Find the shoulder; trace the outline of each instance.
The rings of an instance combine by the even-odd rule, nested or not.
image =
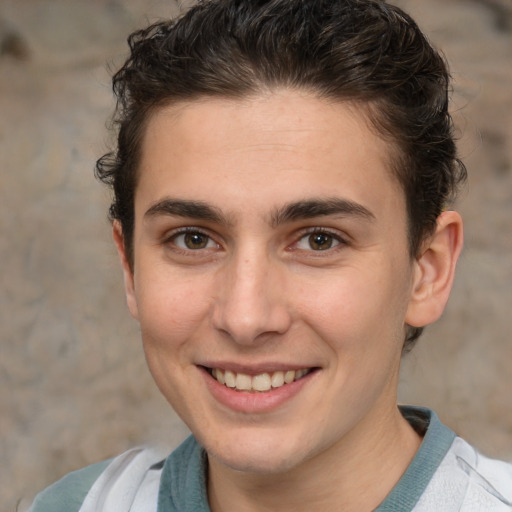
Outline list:
[[[209,512],[206,477],[207,471],[207,458],[206,453],[193,436],[189,436],[167,459],[163,468],[161,480],[158,510],[186,512]]]
[[[479,512],[483,510],[487,512],[512,512],[512,464],[489,458],[481,454],[468,443],[459,437],[456,437],[442,462],[436,472],[415,510],[422,511],[442,507],[442,511]]]
[[[489,458],[483,455],[465,441],[458,437],[454,441],[451,451],[456,462],[458,470],[468,477],[468,488],[466,498],[468,502],[486,498],[491,502],[507,507],[502,510],[512,511],[512,463],[502,461]]]
[[[143,484],[155,484],[154,473],[160,473],[158,463],[162,458],[161,454],[154,450],[145,448],[135,448],[109,460],[95,464],[69,474],[40,493],[33,502],[29,512],[80,512],[88,510],[100,510],[97,505],[101,502],[103,504],[120,498],[123,505],[126,500],[134,501],[138,492]],[[150,471],[156,466],[156,471]]]
[[[29,511],[30,512],[74,512],[79,510],[82,503],[89,490],[99,476],[106,468],[109,464],[111,460],[107,460],[70,473],[37,495]]]

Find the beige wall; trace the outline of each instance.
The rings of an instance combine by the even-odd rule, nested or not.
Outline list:
[[[159,0],[0,0],[0,299],[0,504],[13,511],[17,500],[24,497],[19,510],[36,491],[68,471],[115,454],[135,444],[156,440],[173,446],[186,432],[154,387],[146,370],[138,339],[138,329],[125,310],[121,279],[106,218],[108,194],[93,178],[93,162],[107,147],[106,121],[113,106],[106,63],[119,64],[125,51],[125,37],[130,31],[159,15],[170,14],[172,1]],[[459,206],[467,221],[466,245],[451,303],[443,321],[430,329],[412,354],[406,356],[401,389],[401,400],[433,406],[448,424],[489,453],[512,458],[512,104],[512,20],[509,0],[401,0],[450,59],[457,92],[454,107],[463,138],[461,148],[470,172],[470,184]],[[495,8],[501,4],[509,9],[508,18]]]

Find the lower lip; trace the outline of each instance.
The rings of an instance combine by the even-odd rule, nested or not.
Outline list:
[[[207,387],[215,399],[223,405],[236,412],[251,413],[261,413],[270,412],[278,408],[290,400],[302,390],[311,380],[316,375],[317,370],[311,372],[298,380],[266,392],[251,392],[237,391],[222,384],[212,377],[207,370],[201,368]]]

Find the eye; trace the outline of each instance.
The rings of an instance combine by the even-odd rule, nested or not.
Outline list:
[[[325,251],[337,246],[341,243],[341,240],[335,235],[328,232],[321,231],[317,231],[312,233],[309,233],[301,237],[297,243],[296,247],[301,250]]]
[[[208,235],[198,231],[188,231],[183,233],[179,233],[173,236],[171,240],[175,246],[180,249],[187,250],[198,250],[219,247]]]

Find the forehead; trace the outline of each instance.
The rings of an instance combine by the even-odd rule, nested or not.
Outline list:
[[[299,200],[314,196],[342,196],[360,203],[403,203],[401,187],[391,171],[391,147],[371,128],[364,107],[346,102],[331,102],[306,93],[286,90],[242,99],[206,98],[160,108],[150,118],[144,135],[136,196],[136,208],[149,207],[148,201],[156,201],[163,194],[213,202],[224,208],[246,207],[249,203],[255,207],[279,207],[280,199]],[[394,208],[401,214],[404,208]]]

